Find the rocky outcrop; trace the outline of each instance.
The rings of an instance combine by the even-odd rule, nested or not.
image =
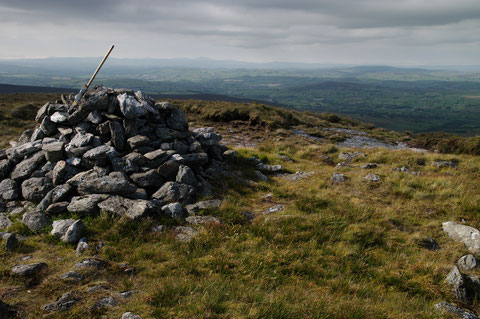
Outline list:
[[[443,230],[447,233],[449,237],[456,241],[463,243],[470,252],[477,255],[480,251],[480,231],[475,228],[457,223],[452,221],[442,223]]]

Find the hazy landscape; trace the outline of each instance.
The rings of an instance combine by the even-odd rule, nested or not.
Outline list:
[[[215,99],[238,101],[242,99],[258,100],[267,103],[293,109],[342,114],[392,130],[417,132],[445,132],[471,136],[477,134],[480,128],[480,73],[473,72],[480,68],[472,66],[467,72],[460,67],[450,67],[450,70],[377,66],[356,66],[332,67],[327,65],[283,63],[246,63],[230,61],[218,61],[205,59],[163,60],[148,59],[144,60],[113,59],[105,67],[97,81],[111,87],[125,87],[143,90],[153,95],[160,94],[164,97],[186,98],[190,97],[212,99],[207,95],[222,95]],[[78,88],[87,80],[99,59],[51,59],[4,61],[0,62],[0,83],[25,85]]]

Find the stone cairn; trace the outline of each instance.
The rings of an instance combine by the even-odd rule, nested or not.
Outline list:
[[[181,205],[192,203],[196,197],[206,195],[211,187],[207,180],[217,175],[225,157],[232,156],[232,152],[219,143],[222,137],[211,128],[201,128],[190,131],[184,113],[167,102],[158,103],[140,91],[135,92],[124,89],[111,89],[98,86],[88,91],[78,106],[72,106],[74,95],[62,95],[61,100],[46,103],[38,112],[36,119],[40,124],[35,130],[26,130],[11,148],[0,152],[0,206],[15,207],[11,202],[18,201],[34,202],[36,207],[25,212],[21,221],[32,231],[38,231],[52,224],[50,218],[67,212],[81,216],[104,211],[134,219],[147,215],[164,214],[174,217],[184,217]],[[84,226],[81,220],[66,219],[53,223],[54,232],[64,241],[72,243],[78,240]]]

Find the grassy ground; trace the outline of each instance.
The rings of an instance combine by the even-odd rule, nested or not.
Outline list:
[[[189,243],[178,242],[171,230],[156,235],[150,231],[155,224],[176,225],[183,222],[155,217],[136,222],[113,218],[105,214],[85,219],[91,249],[82,257],[76,257],[74,247],[63,244],[45,233],[29,236],[16,253],[0,251],[0,299],[19,308],[26,318],[44,317],[41,305],[54,301],[65,292],[74,291],[82,300],[69,311],[45,316],[49,318],[119,318],[124,311],[133,311],[145,318],[449,318],[435,310],[433,306],[440,301],[456,302],[444,279],[456,260],[467,252],[463,246],[452,241],[441,230],[441,222],[465,218],[470,226],[480,227],[479,158],[471,155],[445,155],[398,150],[370,149],[339,149],[329,142],[314,143],[288,133],[283,129],[254,129],[246,125],[238,127],[257,142],[254,148],[238,148],[239,156],[231,165],[237,175],[215,183],[217,197],[223,197],[224,203],[220,209],[202,212],[222,218],[224,225],[203,227],[199,236]],[[273,164],[282,164],[289,172],[314,171],[313,175],[294,182],[278,176],[267,182],[246,183],[241,181],[253,179],[253,168],[246,163],[252,155]],[[57,276],[72,269],[76,261],[94,255],[108,263],[106,270],[85,273],[86,279],[79,283],[65,283]],[[49,266],[38,283],[30,284],[10,275],[12,265],[35,261],[46,261]],[[133,297],[120,301],[119,306],[100,312],[91,310],[92,305],[101,297],[125,290],[135,290]],[[354,161],[351,167],[339,168],[326,164],[325,155],[337,164],[339,151],[361,151],[368,155]],[[425,235],[435,238],[443,249],[433,252],[420,247]],[[435,159],[458,161],[459,169],[448,168],[438,169],[428,164]],[[210,121],[205,123],[203,117],[197,117],[195,125],[205,124],[216,125],[219,131],[226,132],[230,124]],[[112,287],[106,292],[86,293],[84,289],[99,283]],[[348,178],[345,183],[335,184],[330,181],[333,172],[344,173]],[[263,211],[276,204],[284,204],[285,210],[264,216]],[[403,164],[422,174],[418,175],[391,171]],[[379,183],[366,182],[363,178],[369,171],[382,177]],[[134,275],[127,275],[121,269],[123,262],[138,269]],[[380,167],[370,170],[361,169],[360,164],[376,162]],[[249,223],[243,216],[246,211],[255,213],[257,217]],[[17,221],[12,229],[25,234],[29,234]],[[33,259],[23,262],[18,260],[24,255],[32,255]],[[94,247],[100,242],[106,244],[98,252]],[[474,305],[472,310],[479,312],[480,306]],[[285,160],[281,155],[287,155],[292,161]]]

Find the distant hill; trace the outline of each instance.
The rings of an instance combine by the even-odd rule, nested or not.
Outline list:
[[[64,88],[49,87],[33,86],[16,85],[4,84],[0,84],[0,94],[15,93],[72,93],[73,91],[72,89]]]

